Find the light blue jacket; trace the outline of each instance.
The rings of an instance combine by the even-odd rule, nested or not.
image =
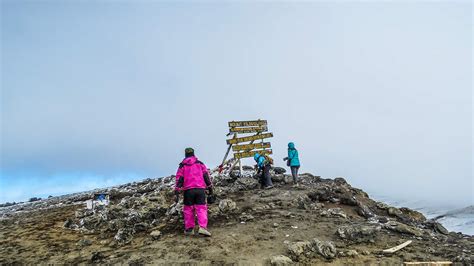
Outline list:
[[[295,146],[293,142],[289,142],[291,143],[288,143],[288,160],[290,160],[290,166],[300,166],[299,155],[298,157],[298,152],[295,148]]]
[[[259,168],[263,168],[265,164],[265,156],[259,156],[261,155],[257,153],[254,155],[254,159],[257,163],[257,165]]]

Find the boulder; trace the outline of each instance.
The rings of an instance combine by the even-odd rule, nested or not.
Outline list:
[[[295,199],[293,200],[293,204],[297,206],[297,208],[302,209],[309,209],[311,208],[310,205],[312,203],[310,198],[306,195],[300,195]]]
[[[85,217],[79,220],[79,226],[88,230],[93,230],[97,229],[100,226],[101,220],[97,215],[95,215],[91,216]]]
[[[351,241],[356,243],[367,242],[372,242],[375,240],[377,233],[380,229],[380,227],[363,225],[346,225],[348,226],[343,226],[338,228],[336,232],[336,236],[337,235],[342,239]]]
[[[406,234],[418,236],[420,236],[423,234],[421,230],[417,228],[401,223],[395,221],[391,221],[383,225],[383,228],[386,229],[396,232]]]
[[[347,181],[342,177],[337,177],[334,179],[334,183],[336,183],[338,185],[347,185]]]
[[[436,231],[442,234],[447,235],[449,234],[449,232],[444,226],[437,222],[436,222],[434,226],[435,231]]]
[[[401,213],[402,213],[400,218],[404,221],[417,224],[422,223],[426,221],[426,217],[421,213],[420,212],[407,208],[403,207],[399,209]]]
[[[402,213],[398,208],[394,207],[388,207],[387,210],[388,215],[395,217],[401,217],[402,215]]]
[[[367,218],[367,219],[375,216],[368,206],[364,204],[360,203],[358,205],[357,213],[361,216]]]
[[[290,177],[286,175],[282,174],[275,174],[271,176],[272,182],[275,183],[290,183]]]
[[[273,167],[273,172],[276,174],[284,174],[286,173],[286,169],[282,167]]]
[[[390,207],[388,205],[382,202],[376,202],[376,207],[382,210],[386,210]]]
[[[235,180],[236,178],[240,177],[240,170],[232,170],[229,175],[229,176]]]
[[[278,255],[270,258],[270,264],[274,266],[278,266],[283,265],[293,264],[293,262],[289,257],[282,255]]]
[[[303,257],[306,255],[303,253],[307,252],[311,245],[312,244],[308,241],[299,241],[301,242],[290,243],[288,246],[288,251],[291,259],[298,261]]]
[[[313,250],[314,248],[317,252],[317,253],[326,259],[332,259],[336,257],[337,252],[335,247],[333,243],[329,241],[321,241],[315,238],[311,242]]]
[[[425,222],[425,226],[430,229],[434,230],[436,232],[440,233],[444,235],[448,235],[449,233],[449,231],[442,225],[440,223],[433,220],[428,220],[430,221]]]
[[[165,215],[168,217],[173,216],[180,216],[182,211],[181,205],[178,203],[174,203],[176,204],[171,205],[167,211]]]
[[[288,244],[288,250],[290,257],[296,261],[301,261],[307,258],[311,258],[317,255],[319,255],[326,259],[332,259],[336,257],[337,252],[335,247],[333,243],[329,241],[322,241],[318,239],[314,238],[313,240],[309,241],[302,241]]]
[[[249,177],[241,177],[243,178],[238,178],[232,186],[234,191],[238,191],[249,190],[255,189],[259,187],[259,183],[258,182],[255,178]]]

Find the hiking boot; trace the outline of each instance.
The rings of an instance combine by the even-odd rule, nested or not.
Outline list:
[[[264,187],[264,189],[271,189],[275,186],[272,185],[271,185]]]
[[[200,227],[199,226],[198,234],[205,236],[206,236],[210,237],[211,235],[211,234],[207,229]]]
[[[192,228],[188,229],[187,228],[184,232],[184,233],[186,236],[190,236],[194,234],[194,229]]]

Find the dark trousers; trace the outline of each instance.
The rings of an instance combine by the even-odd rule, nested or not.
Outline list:
[[[261,173],[260,178],[260,184],[262,188],[264,187],[273,186],[271,178],[270,173],[271,166],[268,164],[264,166],[263,169],[260,169]]]
[[[290,169],[291,167],[291,172],[293,179],[294,183],[297,183],[298,175],[298,169],[299,171],[300,166],[291,166]]]
[[[194,189],[185,190],[184,193],[184,197],[183,202],[185,206],[201,205],[205,205],[206,203],[206,198],[205,189],[198,188],[194,188]]]

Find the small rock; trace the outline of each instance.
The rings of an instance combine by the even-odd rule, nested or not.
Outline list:
[[[358,252],[355,250],[350,250],[348,251],[347,251],[346,255],[352,257],[358,256]]]
[[[90,261],[94,263],[97,262],[101,261],[104,257],[104,255],[100,252],[96,252],[92,253],[90,260]]]
[[[66,228],[71,228],[74,223],[73,223],[72,219],[69,218],[64,222],[63,227]]]
[[[270,258],[270,264],[273,265],[277,266],[281,265],[285,265],[292,264],[293,262],[289,257],[282,255],[278,255]]]
[[[92,243],[92,241],[88,239],[81,239],[77,244],[77,245],[82,247],[91,245]]]
[[[142,232],[147,230],[148,226],[148,224],[144,223],[138,223],[134,225],[134,232]]]
[[[151,232],[150,235],[153,240],[157,240],[161,238],[162,234],[159,230],[155,230]]]
[[[114,237],[114,239],[120,244],[126,244],[132,241],[133,235],[134,231],[128,228],[122,228],[121,230],[120,228]]]
[[[274,228],[275,226],[275,228],[279,226],[279,224],[278,223],[274,223],[273,226]]]
[[[228,212],[236,209],[236,203],[233,201],[229,199],[224,199],[220,201],[218,207],[221,212]]]
[[[324,206],[324,203],[316,203],[315,206],[316,209],[320,209],[324,208],[325,204]]]
[[[341,208],[332,208],[325,210],[320,213],[321,216],[328,216],[337,217],[341,217],[345,219],[347,218],[346,214],[344,212]]]
[[[250,221],[254,219],[254,216],[251,215],[246,213],[241,213],[243,214],[239,216],[239,218],[241,222],[245,222]]]

